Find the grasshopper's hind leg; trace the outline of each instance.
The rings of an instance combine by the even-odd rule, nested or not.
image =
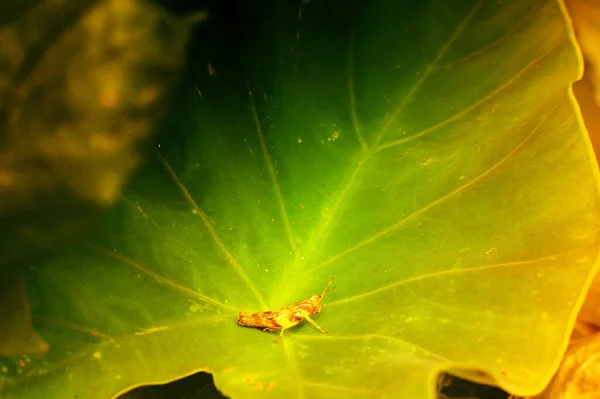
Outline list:
[[[311,324],[316,328],[322,333],[324,334],[328,334],[328,331],[321,328],[308,314],[306,314],[302,316]]]
[[[283,339],[283,337],[285,329],[283,328],[282,328],[280,333],[279,338],[278,338],[273,342],[278,343]]]

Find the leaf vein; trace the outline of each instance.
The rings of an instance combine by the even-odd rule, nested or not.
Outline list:
[[[348,53],[347,77],[348,91],[350,103],[350,113],[352,121],[353,130],[357,140],[359,143],[362,151],[366,153],[368,151],[368,147],[366,142],[361,133],[360,128],[356,106],[355,85],[354,87],[353,70],[354,48],[354,39],[352,35],[351,37]]]
[[[491,270],[506,267],[512,267],[516,266],[529,265],[548,260],[552,260],[569,255],[576,251],[570,251],[563,253],[550,255],[538,258],[521,261],[517,261],[481,266],[463,269],[454,269],[438,271],[425,274],[409,278],[386,285],[376,289],[335,301],[329,302],[326,307],[329,307],[343,305],[357,300],[361,300],[370,296],[378,294],[400,286],[409,284],[414,282],[428,279],[473,272],[479,272],[485,270]]]
[[[408,102],[419,89],[439,61],[445,54],[453,42],[457,38],[481,5],[483,0],[479,0],[472,8],[445,44],[440,50],[434,61],[430,64],[425,72],[409,91],[393,114],[389,118],[377,136],[373,146],[366,152],[362,152],[364,153],[343,185],[340,193],[335,200],[328,217],[324,219],[310,239],[307,245],[307,254],[304,258],[307,264],[315,257],[315,253],[321,241],[327,234],[337,213],[346,202],[346,199],[351,192],[364,165],[376,150],[376,148],[394,119],[401,113]],[[353,48],[353,40],[351,37],[350,56],[352,58]],[[353,90],[353,84],[350,93],[352,98]],[[302,258],[297,258],[297,263]],[[349,69],[353,66],[349,63]],[[351,109],[353,101],[351,97]]]
[[[442,47],[432,62],[429,63],[425,71],[421,74],[419,78],[400,102],[399,106],[396,109],[388,118],[383,127],[378,134],[372,147],[376,148],[385,135],[386,132],[394,121],[416,94],[427,79],[436,68],[438,63],[445,55],[453,43],[460,35],[471,19],[476,13],[479,8],[484,2],[481,0],[476,3],[457,27],[453,33]]]
[[[304,340],[358,340],[378,339],[391,341],[403,345],[408,345],[422,352],[426,355],[442,362],[451,362],[449,359],[424,348],[417,344],[409,342],[397,337],[393,337],[382,334],[372,334],[350,335],[329,335],[325,336],[321,335],[308,335],[296,334],[293,338]]]
[[[286,236],[291,249],[294,254],[297,252],[297,246],[291,226],[288,213],[286,209],[273,162],[269,153],[261,124],[259,119],[253,94],[251,90],[249,90],[249,96],[253,119],[257,131],[262,153],[264,157],[265,163],[268,169],[271,182],[273,186],[273,190],[276,198],[281,217],[283,221]],[[247,85],[249,87],[248,82]]]
[[[532,16],[541,8],[542,3],[538,2],[537,4],[531,6],[527,12],[503,34],[495,40],[479,49],[468,54],[463,57],[454,60],[445,64],[437,66],[437,69],[447,69],[475,58],[480,55],[501,44],[512,37],[524,23],[530,21]]]
[[[415,139],[420,138],[438,129],[467,115],[475,109],[495,97],[515,82],[532,67],[538,65],[540,61],[550,54],[555,48],[551,48],[540,56],[528,63],[511,78],[483,97],[469,106],[438,123],[407,137],[389,142],[379,146],[374,150],[377,151],[404,144]]]
[[[285,352],[288,363],[293,371],[294,375],[294,380],[301,382],[293,385],[297,386],[298,393],[298,399],[303,399],[307,396],[304,390],[304,382],[303,377],[301,373],[293,352],[293,348],[290,347],[290,343],[284,339],[282,343],[284,347]]]
[[[81,326],[77,324],[66,321],[53,318],[46,317],[34,315],[35,322],[51,326],[55,326],[74,331],[89,336],[95,337],[103,341],[114,341],[117,337],[102,332],[97,329]]]
[[[248,275],[226,247],[224,243],[219,236],[205,213],[197,204],[187,189],[175,173],[166,159],[159,152],[158,154],[159,158],[184,197],[188,203],[200,218],[208,231],[211,237],[221,252],[229,263],[246,284],[253,293],[262,307],[266,310],[267,306],[262,296]]]
[[[217,306],[222,308],[231,310],[234,309],[231,305],[228,305],[217,300],[202,294],[196,291],[151,271],[140,264],[122,255],[90,243],[84,243],[85,246],[93,250],[111,258],[133,269],[150,277],[159,283],[164,285],[176,291],[182,292],[189,297],[203,301]]]
[[[169,331],[182,326],[189,328],[191,324],[209,322],[216,320],[220,320],[220,316],[198,317],[176,325],[172,325],[167,328],[160,327],[148,330],[142,334],[135,334],[135,333],[119,336],[106,336],[110,338],[93,345],[90,345],[88,349],[83,350],[52,364],[48,367],[41,369],[33,369],[28,373],[16,376],[7,385],[16,385],[21,384],[33,377],[43,376],[74,364],[79,360],[86,359],[90,359],[92,354],[110,347],[119,351],[123,351],[121,347],[124,343],[133,339],[143,339],[139,336],[152,335],[161,332]],[[81,332],[84,327],[80,328],[74,323],[59,321],[50,324],[52,324],[76,331]]]
[[[331,257],[320,264],[310,269],[308,273],[312,273],[332,263],[361,248],[374,242],[393,231],[404,225],[409,221],[423,214],[469,188],[484,178],[504,164],[518,152],[530,139],[539,129],[554,111],[556,108],[555,106],[548,114],[544,116],[534,129],[517,145],[507,154],[493,165],[474,178],[462,185],[457,186],[454,190],[451,191],[399,221],[367,239],[340,253]]]

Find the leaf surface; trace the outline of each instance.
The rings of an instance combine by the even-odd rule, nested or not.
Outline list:
[[[4,398],[68,397],[106,398],[140,384],[165,382],[200,370],[213,372],[217,386],[229,397],[351,398],[380,397],[409,398],[434,397],[436,373],[444,369],[481,382],[494,382],[518,395],[540,392],[558,365],[578,309],[596,264],[599,221],[598,178],[592,152],[571,97],[570,84],[582,71],[562,9],[554,1],[431,1],[429,5],[384,0],[362,4],[332,1],[303,2],[300,8],[284,3],[271,10],[252,4],[240,11],[243,65],[236,69],[219,51],[228,41],[214,32],[202,43],[208,60],[195,70],[196,93],[191,90],[160,144],[156,162],[148,164],[93,241],[29,273],[28,284],[37,326],[52,348],[22,368],[4,359]],[[276,335],[236,325],[238,311],[274,310],[321,292],[333,274],[338,288],[326,296],[323,311],[313,319],[330,333],[324,336],[306,322],[287,331],[282,344],[273,343]]]

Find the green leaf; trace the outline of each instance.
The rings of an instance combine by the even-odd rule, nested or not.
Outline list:
[[[532,394],[543,389],[560,361],[577,311],[595,268],[600,223],[597,167],[569,88],[582,69],[562,7],[555,1],[430,1],[429,5],[395,1],[348,2],[320,0],[298,6],[249,4],[237,11],[244,67],[231,63],[231,43],[215,22],[196,46],[207,56],[194,67],[197,91],[185,97],[173,124],[168,126],[155,161],[148,164],[93,241],[28,273],[28,286],[37,327],[52,348],[23,367],[1,359],[5,398],[106,398],[137,385],[169,381],[200,370],[212,371],[217,386],[229,397],[352,398],[377,397],[413,398],[434,397],[436,374],[445,369],[480,382],[496,383],[515,394]],[[313,319],[330,333],[324,336],[306,322],[287,331],[282,343],[274,344],[275,334],[236,325],[238,311],[274,310],[321,292],[333,274],[338,288],[324,298],[325,309]]]

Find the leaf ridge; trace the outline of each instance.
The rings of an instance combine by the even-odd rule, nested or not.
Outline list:
[[[471,9],[463,20],[457,27],[453,33],[443,46],[442,46],[432,62],[428,63],[427,67],[400,102],[400,103],[394,112],[390,115],[379,133],[377,134],[374,142],[372,148],[376,148],[382,140],[392,123],[396,120],[398,116],[412,99],[414,95],[418,92],[422,85],[436,68],[439,61],[443,58],[454,42],[460,35],[469,22],[483,3],[483,0],[479,0]]]
[[[293,354],[294,350],[289,346],[291,345],[287,340],[283,340],[283,344],[286,356],[288,363],[295,374],[294,381],[298,381],[299,383],[294,384],[298,390],[298,399],[303,399],[307,396],[304,390],[304,385],[305,383],[304,378],[301,373],[298,365]]]
[[[451,363],[450,360],[421,346],[397,337],[394,337],[383,334],[378,334],[368,333],[370,334],[358,335],[329,335],[327,336],[319,335],[294,334],[294,338],[304,340],[326,340],[330,341],[343,340],[355,341],[362,340],[368,340],[375,339],[391,341],[403,345],[408,345],[439,361],[444,362]]]
[[[359,249],[376,241],[382,237],[399,228],[409,221],[462,192],[487,176],[492,172],[502,165],[521,149],[539,129],[553,112],[557,107],[555,106],[548,114],[544,116],[534,129],[516,146],[507,154],[493,165],[474,178],[463,184],[458,186],[453,190],[434,201],[414,212],[408,216],[367,239],[360,242],[352,247],[333,256],[313,268],[309,269],[308,273],[312,273],[334,262]]]
[[[316,249],[318,245],[326,235],[332,224],[334,218],[345,203],[347,197],[352,190],[361,171],[363,166],[374,153],[379,143],[387,130],[393,121],[404,108],[410,99],[414,96],[433,69],[436,64],[443,57],[454,41],[460,34],[482,4],[482,0],[479,0],[472,8],[464,19],[459,25],[453,34],[440,50],[433,63],[429,64],[427,70],[413,86],[392,115],[388,119],[386,123],[377,136],[375,141],[372,146],[365,151],[346,181],[343,185],[340,193],[335,200],[329,215],[317,228],[307,245],[307,254],[304,258],[307,264],[315,257]],[[353,41],[352,37],[350,41],[351,47],[351,51],[349,51],[349,58],[353,57]],[[348,63],[350,67],[353,65],[350,59]],[[317,266],[309,271],[309,273],[317,269]],[[300,262],[297,256],[296,263]],[[356,116],[356,124],[359,120]],[[353,84],[349,89],[353,89]],[[350,92],[351,98],[353,92]]]
[[[202,294],[196,291],[151,271],[140,264],[122,255],[98,246],[87,241],[84,245],[94,251],[109,257],[131,268],[152,278],[158,282],[176,291],[183,293],[189,297],[213,304],[221,308],[230,310],[235,309],[230,305],[228,305],[208,296]]]
[[[254,295],[263,309],[268,308],[265,301],[260,293],[245,271],[233,256],[219,236],[205,213],[197,204],[187,189],[180,180],[175,173],[166,159],[158,152],[158,156],[171,177],[188,203],[200,218],[207,229],[211,237],[221,252],[229,263],[247,285]]]
[[[385,149],[407,143],[417,138],[420,138],[438,129],[467,115],[476,108],[493,98],[503,91],[515,82],[532,67],[537,65],[553,51],[557,47],[553,47],[538,57],[527,64],[512,77],[501,85],[480,99],[469,106],[438,123],[407,137],[382,144],[375,149],[377,152]]]
[[[47,325],[59,327],[70,330],[78,332],[84,334],[88,336],[93,336],[98,338],[103,341],[112,341],[118,338],[117,337],[104,333],[96,329],[86,327],[73,323],[53,318],[43,317],[39,316],[35,316],[36,323],[46,324]]]
[[[501,44],[512,37],[524,23],[528,21],[533,15],[536,12],[541,8],[542,2],[538,2],[537,4],[531,6],[527,13],[525,14],[503,34],[495,40],[482,47],[479,49],[459,58],[442,65],[440,65],[435,69],[447,69],[470,60],[489,51],[491,49]]]
[[[287,239],[291,249],[295,255],[297,252],[297,246],[291,226],[288,213],[286,209],[278,180],[276,174],[273,162],[269,153],[259,118],[253,94],[249,87],[249,83],[245,82],[249,90],[249,98],[251,105],[253,119],[257,132],[265,162],[268,169],[270,178],[278,205],[281,217],[283,221]]]
[[[501,263],[463,269],[456,268],[447,270],[443,270],[412,277],[389,284],[376,289],[342,299],[330,302],[327,305],[328,307],[337,306],[345,304],[387,291],[394,288],[422,280],[466,273],[477,272],[484,270],[490,270],[505,267],[510,267],[535,264],[547,260],[554,260],[558,258],[566,256],[576,251],[574,250],[563,253],[550,255],[538,258],[521,261],[517,261]]]
[[[217,320],[221,320],[219,316],[211,316],[207,317],[199,317],[169,326],[167,329],[158,327],[154,329],[150,329],[146,332],[142,334],[133,333],[120,336],[114,336],[109,340],[104,340],[94,345],[90,345],[87,349],[76,353],[62,359],[60,361],[42,369],[33,369],[28,373],[19,375],[13,378],[8,385],[16,385],[24,382],[33,377],[37,377],[49,374],[57,370],[68,366],[83,358],[92,359],[92,354],[104,350],[112,345],[111,349],[122,350],[120,346],[125,342],[144,335],[150,335],[182,327],[190,327],[190,324],[198,323],[211,322]],[[54,325],[71,329],[71,327],[76,325],[66,322],[62,323]],[[80,329],[76,328],[73,330],[77,331]]]
[[[350,106],[350,113],[352,121],[353,130],[357,140],[359,142],[362,152],[365,153],[369,150],[366,142],[361,133],[360,128],[356,107],[356,101],[353,74],[354,45],[354,37],[351,35],[349,47],[348,53],[349,51],[347,66],[347,78],[348,90]]]

